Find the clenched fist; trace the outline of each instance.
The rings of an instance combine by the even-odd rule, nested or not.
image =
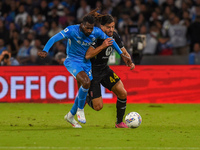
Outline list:
[[[42,57],[40,58],[45,58],[47,56],[47,52],[43,51],[40,51],[36,54],[38,54],[38,56]]]

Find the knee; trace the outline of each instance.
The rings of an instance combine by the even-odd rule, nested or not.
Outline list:
[[[119,93],[118,97],[121,99],[126,99],[127,97],[127,91],[124,89],[123,91]]]
[[[82,84],[83,88],[88,89],[89,89],[90,85],[90,80],[88,79],[89,80],[85,80]]]
[[[99,104],[97,105],[93,105],[94,110],[99,111],[103,108],[103,104]]]

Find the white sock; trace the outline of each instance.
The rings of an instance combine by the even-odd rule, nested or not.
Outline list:
[[[84,111],[84,109],[82,109],[78,108],[78,111]]]
[[[72,114],[69,110],[68,117],[71,118],[75,116],[73,115]]]

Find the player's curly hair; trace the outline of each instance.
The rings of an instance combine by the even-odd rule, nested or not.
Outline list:
[[[101,8],[97,8],[93,10],[87,15],[91,15],[94,16],[95,20],[96,23],[100,23],[101,22],[101,18],[106,15],[99,14],[97,11]]]
[[[104,15],[100,14],[97,12],[96,11],[100,9],[98,8],[97,8],[93,10],[87,15],[91,15],[95,17],[95,21],[96,23],[100,23],[102,25],[109,24],[113,22],[114,22],[114,17],[113,19],[112,15],[106,14]]]
[[[96,12],[96,11],[100,9],[98,8],[97,8],[93,10],[89,13],[83,17],[83,21],[81,22],[86,23],[87,22],[91,24],[98,23],[99,23],[102,16],[105,16],[103,15],[102,15]]]

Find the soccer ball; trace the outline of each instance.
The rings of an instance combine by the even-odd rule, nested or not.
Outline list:
[[[126,125],[130,128],[135,128],[139,127],[142,121],[142,118],[139,113],[135,112],[131,112],[127,114],[125,118]]]

